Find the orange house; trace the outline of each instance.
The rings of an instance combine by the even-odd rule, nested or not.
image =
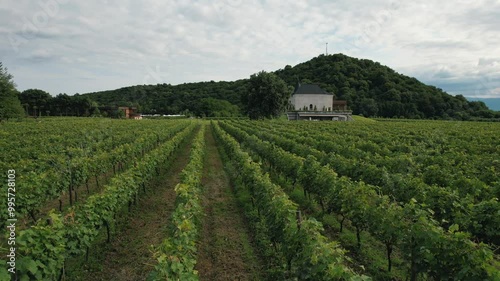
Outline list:
[[[137,115],[139,115],[136,112],[137,108],[135,107],[118,107],[118,109],[124,112],[124,117],[127,119],[133,118]]]

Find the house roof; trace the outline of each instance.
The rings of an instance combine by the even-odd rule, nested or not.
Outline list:
[[[334,95],[332,94],[327,92],[319,87],[318,85],[314,84],[299,84],[294,93],[294,95],[297,94],[310,94],[329,95]]]

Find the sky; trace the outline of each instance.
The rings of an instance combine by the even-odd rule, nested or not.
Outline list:
[[[333,1],[329,0],[298,0],[286,2],[282,0],[144,0],[140,1],[124,0],[79,1],[73,0],[0,0],[0,60],[13,76],[19,91],[37,87],[55,96],[60,93],[72,94],[114,89],[132,85],[165,83],[174,84],[204,81],[231,81],[248,77],[261,70],[272,71],[303,62],[325,53],[342,53],[349,56],[374,60],[390,67],[403,74],[415,77],[421,81],[441,88],[451,94],[461,94],[467,97],[500,98],[500,0],[426,0],[418,1],[360,0]]]

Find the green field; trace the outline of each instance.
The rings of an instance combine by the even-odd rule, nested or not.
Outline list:
[[[15,269],[20,280],[500,280],[499,250],[500,232],[500,123],[445,121],[385,121],[357,117],[354,122],[338,122],[219,120],[113,120],[101,118],[54,118],[0,123],[1,165],[5,192],[0,193],[0,199],[5,209],[0,214],[3,229],[1,255],[6,267],[0,271],[0,280],[9,280],[9,259],[15,246]],[[16,219],[14,232],[8,227]]]

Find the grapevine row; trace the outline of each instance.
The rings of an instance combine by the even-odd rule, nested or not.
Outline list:
[[[499,200],[492,194],[486,195],[488,191],[472,184],[473,180],[469,179],[462,183],[464,192],[458,193],[456,189],[440,187],[435,185],[428,185],[420,178],[394,173],[388,173],[386,169],[363,161],[343,157],[335,153],[328,153],[321,151],[330,145],[330,142],[323,141],[319,143],[311,138],[298,138],[291,133],[279,132],[279,136],[261,127],[256,128],[250,124],[241,124],[237,123],[236,126],[282,147],[286,150],[303,157],[313,155],[323,164],[327,164],[331,167],[340,175],[347,176],[354,180],[360,180],[380,188],[379,192],[394,198],[401,203],[406,203],[413,199],[428,206],[433,212],[433,216],[443,227],[448,228],[453,224],[457,224],[484,242],[500,245],[500,217],[496,215],[500,208]],[[488,199],[474,202],[467,192],[472,189],[477,193],[483,191]]]
[[[386,168],[391,172],[411,173],[414,177],[422,177],[426,183],[453,187],[455,183],[472,178],[475,185],[491,185],[498,181],[500,174],[500,165],[495,156],[500,153],[500,147],[491,144],[499,143],[500,138],[493,133],[497,129],[491,128],[487,124],[453,123],[433,127],[433,123],[407,124],[400,129],[394,124],[385,127],[383,123],[376,123],[364,128],[358,124],[344,124],[347,126],[330,126],[322,124],[299,124],[278,126],[280,131],[286,130],[298,137],[303,137],[307,139],[314,139],[316,143],[321,144],[323,152],[334,152],[348,158],[354,157]],[[474,130],[477,134],[463,134],[463,131]]]
[[[176,198],[175,209],[171,216],[171,220],[172,226],[168,237],[164,240],[155,253],[156,260],[159,261],[154,270],[149,276],[148,280],[198,280],[198,274],[195,268],[197,253],[197,244],[199,233],[199,226],[203,213],[201,202],[202,189],[201,182],[205,150],[204,133],[205,135],[205,126],[202,126],[197,135],[193,143],[191,152],[189,162],[180,174],[180,183],[175,186]]]
[[[456,149],[456,145],[452,147],[444,147],[440,149],[447,152],[436,156],[436,151],[432,149],[417,149],[410,158],[408,154],[415,150],[414,145],[431,146],[427,143],[408,142],[393,140],[389,136],[382,144],[381,141],[373,142],[371,136],[367,139],[355,139],[351,136],[340,133],[336,135],[327,127],[313,131],[298,126],[291,129],[287,126],[274,124],[268,130],[278,131],[281,135],[292,138],[299,143],[314,147],[326,153],[333,153],[337,156],[346,159],[354,158],[370,166],[384,167],[383,172],[411,174],[415,177],[422,177],[426,184],[435,184],[445,187],[454,187],[458,185],[463,188],[457,190],[464,196],[470,193],[478,201],[491,199],[495,194],[498,198],[500,190],[499,188],[496,195],[486,184],[492,184],[499,179],[500,174],[492,169],[483,169],[479,179],[461,171],[453,173],[449,170],[457,170],[456,164],[470,163],[478,169],[488,164],[489,154],[485,155],[448,153]],[[493,145],[489,148],[485,147],[482,152],[489,151],[494,154],[495,149]],[[266,128],[265,123],[258,123],[260,129]],[[449,173],[448,177],[442,177],[443,173]],[[467,185],[474,185],[475,188],[466,188]],[[473,170],[467,165],[465,170]],[[245,126],[250,123],[239,123]],[[430,136],[420,136],[424,139]],[[370,132],[377,133],[370,128]],[[450,164],[454,167],[449,168]],[[253,124],[254,129],[256,124]]]
[[[367,276],[356,276],[352,270],[344,265],[346,259],[344,250],[340,248],[337,242],[330,242],[321,234],[322,224],[311,218],[306,219],[301,216],[296,204],[292,202],[279,186],[272,183],[268,175],[263,173],[258,163],[252,162],[248,154],[241,150],[240,146],[236,140],[222,130],[217,123],[213,123],[215,135],[224,152],[239,173],[238,180],[241,184],[241,188],[245,188],[251,195],[254,208],[257,213],[251,219],[254,223],[258,243],[266,249],[271,243],[273,251],[267,249],[271,263],[275,265],[278,272],[276,278],[282,280],[287,278],[305,280],[368,280]]]
[[[195,124],[190,125],[170,139],[134,163],[132,167],[120,174],[114,177],[101,193],[90,196],[84,204],[72,207],[65,216],[53,213],[50,214],[50,218],[46,221],[39,220],[35,226],[19,232],[16,241],[18,259],[16,263],[17,278],[21,280],[56,280],[63,274],[65,261],[68,257],[82,254],[89,250],[90,245],[95,239],[101,229],[106,228],[109,242],[109,232],[110,226],[114,221],[114,217],[137,197],[141,187],[145,188],[145,184],[150,181],[157,172],[158,164],[169,160],[182,141],[193,131]],[[3,268],[0,272],[0,280],[7,280],[7,271]]]
[[[65,159],[60,156],[70,152],[75,157],[85,156],[90,157],[96,152],[104,150],[111,150],[120,145],[133,142],[136,138],[134,134],[130,134],[130,130],[139,133],[148,133],[150,126],[144,126],[144,124],[114,121],[101,121],[97,124],[95,120],[89,120],[75,119],[67,123],[58,123],[57,126],[45,120],[33,126],[33,124],[27,123],[15,123],[15,127],[11,124],[4,124],[5,129],[8,134],[0,135],[0,142],[6,141],[5,146],[8,153],[0,155],[0,166],[2,170],[14,166],[19,167],[19,172],[22,173],[34,170],[45,170],[54,168],[54,165],[64,165]]]
[[[288,152],[273,144],[262,140],[226,123],[221,123],[222,128],[256,152],[276,169],[291,180],[298,181],[308,193],[313,194],[328,213],[333,212],[340,216],[350,220],[357,231],[358,244],[360,231],[367,230],[385,244],[389,256],[395,246],[399,247],[407,254],[406,258],[410,266],[410,280],[416,280],[418,275],[424,273],[438,280],[454,277],[460,280],[483,280],[499,276],[493,265],[493,255],[486,245],[473,243],[467,234],[458,230],[456,226],[451,227],[449,231],[443,230],[431,217],[427,210],[412,200],[405,204],[399,204],[391,201],[389,197],[378,195],[376,188],[363,182],[354,182],[344,177],[340,177],[328,166],[323,166],[313,156],[309,156],[305,159]]]
[[[110,151],[102,151],[91,158],[83,157],[72,158],[68,155],[67,164],[64,168],[54,169],[40,174],[36,171],[26,173],[21,175],[19,179],[23,184],[23,188],[18,189],[16,201],[16,211],[19,218],[29,214],[35,222],[36,220],[36,213],[50,200],[58,199],[62,194],[68,193],[70,205],[72,205],[75,198],[72,196],[76,187],[87,184],[91,177],[95,177],[97,182],[98,176],[115,167],[119,162],[121,166],[128,163],[131,163],[146,152],[152,149],[161,142],[171,137],[179,131],[186,127],[188,123],[181,123],[174,126],[165,128],[153,133],[144,135],[136,139],[134,143],[121,145]],[[0,218],[4,224],[7,218],[5,212],[0,212]],[[0,199],[6,194],[1,194]]]

